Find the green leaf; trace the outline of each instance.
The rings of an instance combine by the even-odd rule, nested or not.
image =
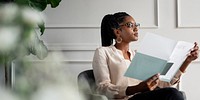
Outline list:
[[[58,6],[61,1],[62,0],[13,0],[16,4],[26,6],[28,6],[41,11],[45,10],[48,4],[50,4],[52,8],[54,8]],[[41,34],[42,36],[45,30],[45,27],[44,23],[40,25],[38,25],[40,29]]]
[[[47,5],[47,0],[14,0],[15,3],[19,5],[29,6],[35,9],[42,11],[45,9],[46,9]]]
[[[29,6],[30,6],[41,11],[45,10],[47,6],[47,4],[50,4],[52,8],[56,8],[59,4],[61,1],[62,0],[13,0],[14,2],[20,5]]]
[[[47,3],[52,5],[50,6],[53,8],[54,8],[58,6],[61,1],[62,0],[47,0]]]
[[[44,22],[41,24],[37,26],[40,28],[41,35],[43,35],[45,30],[45,26]]]
[[[30,5],[29,4],[29,0],[13,0],[16,4],[26,6]]]
[[[36,45],[35,46],[36,56],[40,59],[45,59],[43,58],[47,57],[48,53],[48,50],[46,46],[41,39],[40,41],[39,39],[39,43]]]
[[[3,64],[4,63],[4,59],[3,55],[0,54],[0,64]],[[1,66],[0,65],[0,67],[1,67]]]
[[[45,10],[47,6],[47,0],[29,0],[29,2],[30,6],[41,11]]]

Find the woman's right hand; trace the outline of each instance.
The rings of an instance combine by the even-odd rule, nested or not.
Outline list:
[[[154,75],[148,79],[140,83],[138,86],[141,90],[141,92],[147,91],[151,91],[155,89],[158,85],[160,81],[159,77],[160,75],[161,74],[156,74]]]

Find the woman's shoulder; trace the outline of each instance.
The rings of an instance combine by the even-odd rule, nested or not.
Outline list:
[[[96,51],[100,51],[109,52],[114,51],[113,45],[109,46],[103,46],[96,48]]]
[[[112,46],[102,46],[97,48],[95,52],[98,54],[102,54],[106,55],[115,54],[116,53],[116,49],[115,49],[114,45],[110,45]]]

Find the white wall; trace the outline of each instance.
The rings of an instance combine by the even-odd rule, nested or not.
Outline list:
[[[137,22],[141,23],[140,36],[140,41],[146,32],[152,32],[177,40],[182,40],[190,42],[197,41],[200,45],[200,13],[198,13],[200,8],[199,4],[200,2],[199,0],[62,0],[61,4],[56,9],[48,8],[45,12],[47,19],[46,26],[47,28],[44,34],[41,38],[45,41],[49,48],[50,52],[62,50],[64,58],[63,57],[63,62],[66,62],[66,67],[70,69],[77,77],[78,73],[86,69],[90,69],[93,55],[95,48],[101,45],[100,38],[100,25],[102,17],[106,14],[121,11],[125,11],[131,15],[135,18]],[[200,83],[199,75],[200,65],[199,61],[191,64],[187,71],[182,80],[182,89],[186,92],[188,100],[195,100],[196,98],[200,98],[198,94],[200,90],[198,86]],[[135,50],[139,44],[139,41],[131,46]]]

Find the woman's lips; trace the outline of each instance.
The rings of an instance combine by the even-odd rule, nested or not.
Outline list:
[[[138,37],[138,33],[136,33],[133,35]]]

